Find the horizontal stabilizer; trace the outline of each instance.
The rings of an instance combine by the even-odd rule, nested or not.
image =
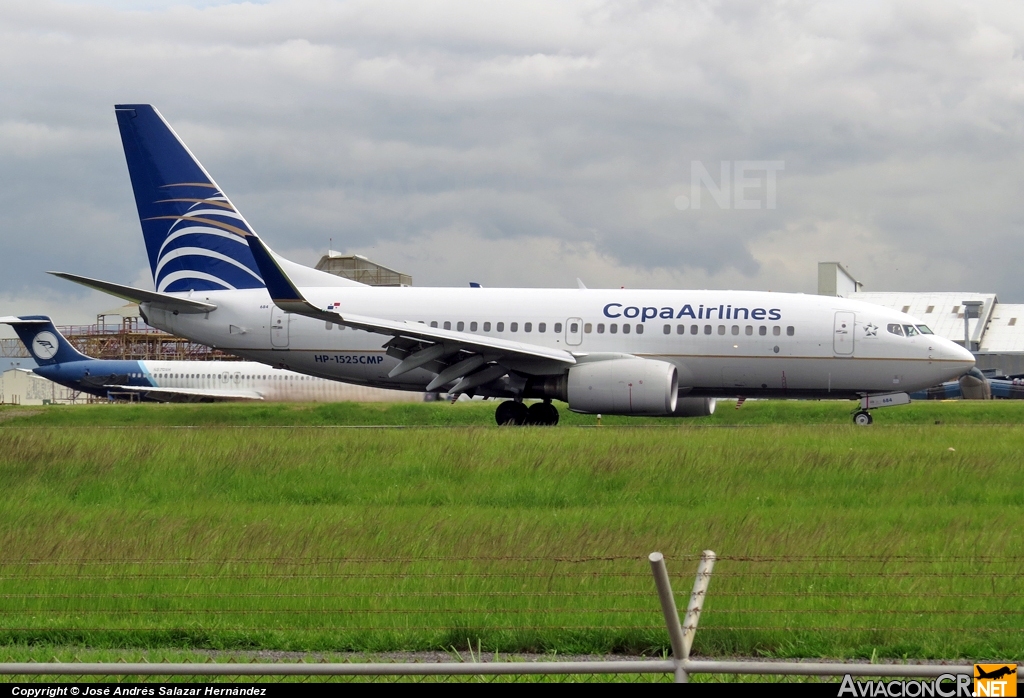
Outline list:
[[[138,303],[148,303],[155,307],[183,313],[206,313],[216,309],[217,305],[207,302],[199,301],[159,292],[143,290],[128,286],[63,272],[55,272],[51,271],[50,274],[120,298]]]
[[[37,318],[23,319],[17,316],[5,316],[0,318],[0,324],[8,324],[15,325],[13,324],[36,325],[46,325],[51,323],[51,319]]]

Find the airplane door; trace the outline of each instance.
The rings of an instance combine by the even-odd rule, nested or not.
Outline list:
[[[287,348],[289,345],[289,334],[290,314],[283,311],[275,305],[272,309],[271,328],[271,340],[273,348]]]
[[[583,332],[582,324],[582,319],[578,318],[569,318],[566,322],[565,337],[567,345],[576,346],[581,345]]]
[[[846,311],[837,311],[835,314],[834,327],[834,354],[849,356],[853,354],[855,335],[854,331],[855,323],[855,313]]]

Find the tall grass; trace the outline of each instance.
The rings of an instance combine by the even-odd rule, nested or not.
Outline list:
[[[290,428],[0,429],[0,645],[80,645],[96,648],[260,648],[333,651],[445,648],[480,641],[485,651],[662,652],[668,645],[645,557],[652,549],[665,552],[682,607],[700,549],[710,548],[725,556],[716,569],[694,651],[714,655],[983,657],[1016,658],[1024,654],[1020,628],[1024,542],[1022,538],[1021,430],[1017,427],[931,425],[865,429],[844,425],[645,429],[296,429]]]
[[[35,426],[457,426],[494,426],[495,401],[469,401],[451,405],[443,402],[425,403],[282,403],[249,404],[237,403],[207,404],[106,404],[34,407],[26,406],[0,406],[0,427]],[[604,416],[600,422],[607,426],[700,426],[814,424],[849,425],[856,403],[849,401],[770,401],[747,401],[741,409],[734,409],[735,401],[719,401],[716,413],[708,417],[683,419],[640,417]],[[929,401],[875,411],[875,426],[918,424],[1021,424],[1024,420],[1024,401]],[[594,426],[598,424],[597,416],[575,414],[561,407],[561,426]]]

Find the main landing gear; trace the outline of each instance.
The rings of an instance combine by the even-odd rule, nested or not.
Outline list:
[[[536,403],[528,407],[521,402],[510,400],[500,403],[495,414],[496,421],[499,426],[512,425],[523,425],[554,426],[559,422],[559,411],[549,402]]]

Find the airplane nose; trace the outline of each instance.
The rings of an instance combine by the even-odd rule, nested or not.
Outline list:
[[[962,373],[965,373],[974,367],[976,360],[973,354],[965,348],[951,341],[945,341],[944,346],[940,348],[940,354],[945,361],[950,362],[950,366],[961,369]]]

